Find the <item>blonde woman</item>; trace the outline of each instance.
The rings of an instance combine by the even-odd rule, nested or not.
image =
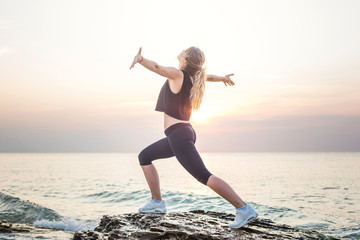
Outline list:
[[[179,68],[160,66],[155,62],[145,58],[141,55],[141,48],[136,56],[135,56],[130,69],[137,63],[167,79],[160,92],[155,109],[157,111],[164,112],[164,132],[166,137],[150,145],[140,152],[139,156],[139,161],[152,194],[152,199],[138,210],[142,213],[166,213],[166,208],[165,201],[161,198],[159,179],[156,169],[152,163],[153,160],[172,157],[175,156],[183,167],[194,177],[203,184],[209,187],[222,197],[232,204],[236,209],[236,217],[234,221],[228,225],[232,228],[239,228],[255,219],[258,215],[252,207],[244,202],[225,181],[210,173],[204,164],[195,146],[196,138],[196,134],[189,121],[192,110],[197,110],[200,106],[205,88],[205,81],[216,82],[222,81],[226,85],[234,85],[233,81],[229,78],[234,74],[229,74],[224,77],[213,75],[206,75],[203,65],[205,61],[204,53],[198,47],[189,47],[181,52],[178,56],[179,64]]]

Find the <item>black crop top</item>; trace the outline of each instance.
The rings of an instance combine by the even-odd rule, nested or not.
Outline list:
[[[183,83],[180,90],[176,95],[172,92],[169,85],[169,81],[167,79],[166,81],[161,89],[157,102],[155,110],[166,113],[170,116],[180,120],[189,120],[191,115],[190,92],[192,86],[192,82],[189,75],[186,71],[182,70],[184,76]]]

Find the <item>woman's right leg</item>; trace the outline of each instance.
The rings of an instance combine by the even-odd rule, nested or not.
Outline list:
[[[156,200],[161,201],[162,200],[160,188],[160,183],[157,171],[154,165],[152,164],[148,164],[150,165],[142,166],[141,166],[143,171],[149,187],[151,192],[152,198]]]
[[[140,152],[138,158],[146,179],[152,195],[152,198],[156,200],[161,201],[160,183],[157,171],[155,167],[152,163],[153,159],[154,160],[165,158],[173,157],[174,155],[171,149],[167,138],[164,138],[150,145]]]

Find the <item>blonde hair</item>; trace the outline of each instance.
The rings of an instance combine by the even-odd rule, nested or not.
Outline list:
[[[197,47],[190,47],[184,51],[185,53],[184,57],[187,63],[184,69],[184,71],[188,72],[192,79],[193,84],[192,88],[190,92],[190,101],[192,110],[198,110],[202,101],[205,89],[206,73],[206,68],[202,67],[205,62],[205,56],[203,52]]]

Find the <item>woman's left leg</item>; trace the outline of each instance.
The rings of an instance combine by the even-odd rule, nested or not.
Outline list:
[[[206,185],[209,187],[229,202],[236,208],[240,208],[246,205],[246,204],[239,196],[231,187],[229,184],[228,184],[223,180],[214,175],[211,175],[208,180]]]
[[[169,133],[167,137],[168,137],[171,149],[174,154],[182,166],[194,177],[200,182],[208,186],[222,197],[232,204],[235,208],[239,208],[245,206],[246,204],[235,192],[226,182],[210,173],[204,164],[195,146],[196,136],[195,132],[190,125],[185,127],[181,127],[181,129],[177,129]]]

